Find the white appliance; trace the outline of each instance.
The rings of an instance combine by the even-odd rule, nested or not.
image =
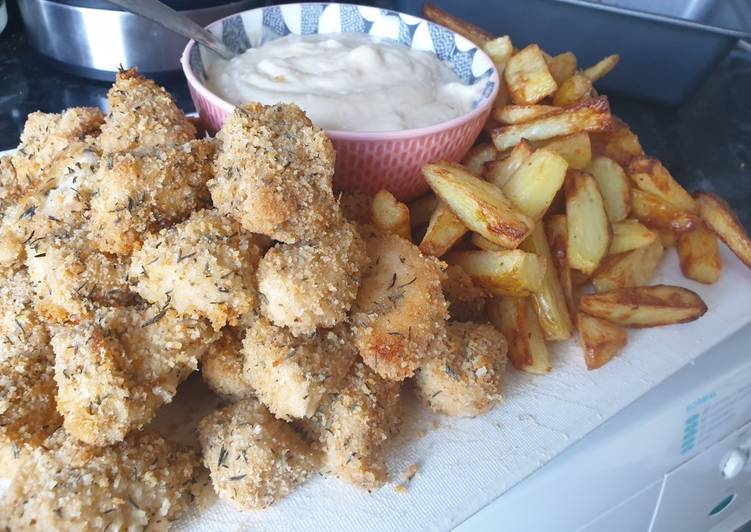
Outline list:
[[[733,532],[751,521],[751,326],[746,326],[643,396],[456,528],[456,532],[491,531],[536,532],[540,531],[623,532]]]

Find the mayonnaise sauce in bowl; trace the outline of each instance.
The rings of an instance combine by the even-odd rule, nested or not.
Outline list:
[[[266,42],[262,46],[250,49],[230,61],[216,60],[207,69],[207,86],[220,97],[236,105],[254,101],[266,104],[289,102],[299,105],[317,126],[329,130],[352,131],[395,131],[426,127],[459,117],[469,112],[481,96],[485,83],[463,84],[449,66],[441,61],[431,52],[412,49],[365,34],[343,33],[339,34],[290,35]]]

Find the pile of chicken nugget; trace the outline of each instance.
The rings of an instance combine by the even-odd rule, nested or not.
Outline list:
[[[330,475],[372,491],[389,480],[384,457],[400,423],[400,388],[407,378],[428,407],[447,415],[476,415],[490,408],[500,397],[506,350],[505,337],[491,326],[448,320],[451,295],[453,316],[470,318],[481,309],[463,304],[476,286],[462,271],[423,254],[409,241],[368,224],[367,198],[335,196],[331,189],[335,155],[329,139],[294,105],[239,107],[214,139],[198,138],[196,129],[162,87],[130,70],[120,72],[109,93],[109,113],[90,108],[72,108],[60,114],[33,113],[28,117],[17,152],[0,159],[0,269],[0,476],[12,479],[0,505],[0,528],[84,530],[166,528],[188,510],[207,468],[215,491],[244,511],[268,507],[315,473]],[[174,400],[179,384],[199,369],[204,380],[225,401],[199,424],[200,450],[180,446],[159,435],[149,424],[162,406]]]

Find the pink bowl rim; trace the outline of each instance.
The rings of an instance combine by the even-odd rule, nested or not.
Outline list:
[[[493,69],[491,79],[494,83],[494,87],[491,93],[476,107],[469,112],[456,118],[428,126],[403,130],[383,131],[354,131],[325,129],[326,133],[332,140],[394,140],[430,136],[462,125],[475,119],[487,111],[492,105],[496,98],[499,89],[500,79],[497,68],[490,57],[481,48],[459,34],[444,26],[437,24],[453,34],[456,38],[473,47],[486,59]],[[233,112],[236,106],[221,98],[200,82],[193,72],[189,62],[190,51],[197,42],[191,39],[186,46],[181,56],[180,63],[189,85],[214,106],[229,114]],[[269,5],[241,11],[216,20],[205,26],[207,30],[229,18],[275,6]],[[397,14],[428,22],[426,19],[394,10],[388,10]],[[355,4],[327,2],[331,4],[346,5],[353,5],[359,7],[369,7]],[[283,5],[302,5],[302,3]]]

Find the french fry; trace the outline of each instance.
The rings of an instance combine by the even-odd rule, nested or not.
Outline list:
[[[648,285],[651,280],[656,269],[664,253],[664,249],[658,239],[648,246],[630,251],[606,257],[600,267],[593,275],[591,280],[596,292],[603,292],[619,288]]]
[[[508,357],[516,369],[534,374],[547,374],[551,369],[548,350],[539,324],[528,298],[510,297],[497,297],[489,302],[489,312],[492,324],[503,333],[508,343]]]
[[[534,152],[508,180],[502,188],[504,194],[518,210],[535,221],[541,219],[554,199],[556,194],[563,184],[568,166],[566,160],[561,156],[546,149],[539,149]]]
[[[410,221],[413,227],[418,227],[429,223],[433,213],[438,205],[440,200],[433,193],[429,193],[409,203],[410,215]]]
[[[382,231],[400,236],[407,240],[411,240],[411,235],[410,212],[408,206],[398,201],[391,193],[382,188],[372,199],[371,208],[371,218],[374,226]]]
[[[565,214],[551,216],[545,220],[544,228],[551,253],[552,259],[555,264],[563,294],[566,301],[571,316],[577,308],[574,304],[572,276],[572,271],[568,263],[566,255],[568,238],[567,233],[567,223]]]
[[[609,73],[618,63],[620,58],[618,54],[614,54],[604,58],[594,65],[584,70],[583,74],[593,82],[597,81]]]
[[[695,202],[688,192],[675,180],[664,166],[658,160],[651,157],[640,156],[633,159],[628,166],[628,174],[637,187],[658,197],[679,209],[690,212],[697,212]]]
[[[538,147],[542,147],[563,157],[568,163],[569,167],[580,170],[586,168],[590,162],[592,154],[589,136],[585,131],[575,133],[540,143]]]
[[[751,269],[751,241],[748,234],[730,207],[725,201],[713,194],[705,192],[700,192],[695,195],[701,217],[707,225],[735,254],[747,266]]]
[[[513,54],[513,45],[510,37],[506,35],[488,41],[483,44],[482,48],[491,59],[498,69],[500,73],[507,63]]]
[[[654,285],[619,289],[596,294],[584,295],[580,300],[580,311],[625,327],[640,328],[684,323],[696,320],[706,312],[707,307],[703,300],[694,292],[685,288],[667,285]]]
[[[486,163],[483,177],[487,180],[501,189],[509,179],[532,154],[533,151],[530,143],[524,139],[520,143],[515,146],[505,158]]]
[[[631,208],[631,183],[625,172],[617,162],[605,156],[599,156],[592,159],[586,169],[596,180],[604,201],[608,219],[612,222],[618,222],[626,219]]]
[[[589,174],[575,170],[569,170],[564,187],[566,202],[568,239],[567,246],[567,258],[570,266],[587,274],[594,272],[608,251],[611,239],[610,228],[605,210],[604,203],[594,178]]]
[[[614,126],[611,130],[603,132],[595,132],[590,135],[594,153],[598,155],[603,155],[612,159],[620,165],[626,167],[633,158],[644,154],[643,150],[637,136],[629,129],[627,125],[615,117],[612,122]]]
[[[567,304],[554,263],[550,248],[546,239],[545,231],[542,224],[538,224],[527,239],[521,244],[521,249],[540,256],[545,260],[546,268],[541,290],[532,295],[532,299],[537,316],[547,341],[555,341],[568,339],[572,333],[572,325]]]
[[[554,106],[542,105],[512,105],[514,104],[496,108],[493,111],[493,118],[502,124],[516,124],[521,123],[544,116],[560,112],[560,108]]]
[[[480,284],[496,295],[503,295],[526,296],[542,290],[545,273],[547,264],[545,260],[537,255],[520,250],[492,251],[473,250],[450,253],[445,260],[450,264],[456,264],[462,268]]]
[[[488,143],[480,143],[471,148],[462,161],[462,165],[470,172],[476,176],[482,176],[484,171],[484,164],[490,161],[495,160],[498,154],[493,145]]]
[[[719,279],[722,269],[722,264],[717,239],[714,233],[702,224],[692,230],[679,235],[676,245],[681,269],[685,277],[706,284],[713,284]]]
[[[631,214],[640,221],[649,227],[653,227],[661,229],[670,230],[680,233],[691,229],[701,222],[697,216],[689,212],[678,209],[669,203],[650,193],[634,188],[632,191],[632,203]]]
[[[471,243],[481,250],[490,251],[504,251],[504,248],[490,241],[481,235],[477,233],[472,233],[470,239]]]
[[[534,221],[517,210],[499,188],[470,174],[459,165],[445,162],[424,165],[422,172],[432,189],[450,208],[464,224],[467,228],[480,234],[495,243],[510,249],[516,248],[530,233],[534,225]]]
[[[538,45],[531,44],[511,57],[505,67],[503,75],[513,103],[518,104],[533,104],[555,93],[558,87],[548,68],[547,63]]]
[[[613,236],[609,250],[609,254],[618,254],[647,246],[653,243],[657,238],[657,234],[635,220],[626,220],[624,221],[611,224]]]
[[[429,225],[423,238],[419,246],[420,251],[424,254],[439,257],[445,254],[467,231],[466,227],[444,202],[440,202],[430,219]]]
[[[477,26],[452,15],[446,11],[432,4],[424,4],[422,8],[423,17],[431,21],[446,27],[468,39],[478,46],[482,47],[485,43],[494,39],[493,35]]]
[[[558,55],[546,59],[551,74],[559,86],[576,73],[577,67],[577,57],[571,52],[565,52]]]
[[[678,236],[674,231],[670,229],[652,228],[658,236],[664,248],[670,248],[676,245]]]
[[[593,89],[592,82],[589,78],[582,74],[574,74],[563,82],[556,92],[553,98],[553,102],[555,106],[563,107],[576,104],[591,97],[593,93]]]
[[[627,343],[627,335],[625,330],[621,327],[602,319],[579,313],[577,317],[577,328],[579,332],[580,343],[584,351],[585,364],[588,370],[598,369],[611,360]]]
[[[495,129],[491,134],[494,144],[500,152],[516,145],[524,138],[530,141],[538,141],[571,134],[581,131],[604,131],[613,126],[607,97],[598,97],[569,108],[564,109],[559,113],[546,116],[520,124],[504,126]]]

